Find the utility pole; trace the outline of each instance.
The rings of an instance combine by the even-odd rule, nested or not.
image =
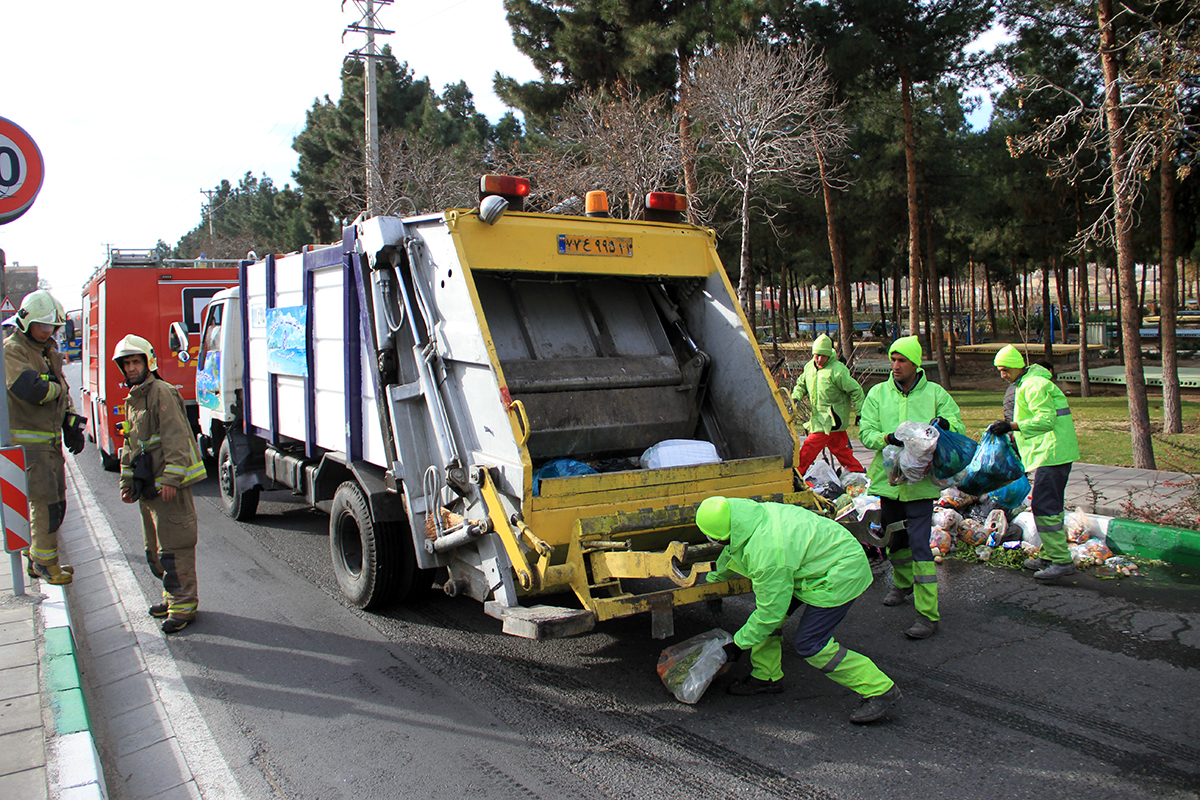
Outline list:
[[[200,192],[206,196],[208,201],[207,208],[205,215],[207,219],[210,243],[209,252],[211,253],[214,249],[213,224],[212,220],[213,216],[213,209],[212,205],[214,196],[217,194],[217,190],[209,190],[201,189]]]
[[[351,0],[362,15],[359,21],[348,26],[343,33],[343,41],[347,32],[361,32],[366,34],[366,46],[351,51],[350,57],[364,62],[365,89],[365,132],[366,138],[364,151],[366,164],[366,213],[368,217],[374,216],[376,209],[375,192],[376,175],[379,159],[375,61],[379,56],[375,49],[375,34],[391,35],[394,31],[379,27],[376,17],[376,6],[390,5],[394,0]],[[347,0],[342,0],[343,11]]]

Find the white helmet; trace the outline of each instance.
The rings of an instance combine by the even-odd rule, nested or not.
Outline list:
[[[146,357],[149,372],[157,369],[157,361],[152,344],[147,340],[137,335],[129,334],[122,338],[115,347],[112,359],[121,370],[122,366],[121,360],[126,357],[137,355],[142,355]]]
[[[28,332],[29,323],[41,323],[57,327],[65,325],[66,319],[64,307],[48,291],[38,290],[27,295],[24,299],[14,318],[16,326],[23,332]]]

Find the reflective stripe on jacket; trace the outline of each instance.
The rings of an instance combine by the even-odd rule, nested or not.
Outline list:
[[[1064,394],[1052,381],[1050,372],[1040,365],[1034,364],[1027,368],[1023,375],[1014,382],[1016,390],[1014,419],[1020,429],[1013,434],[1025,469],[1031,471],[1041,466],[1051,466],[1071,463],[1079,459],[1077,436],[1071,412]]]
[[[5,370],[8,393],[9,419],[12,443],[39,450],[61,450],[62,425],[67,412],[74,409],[61,370],[62,359],[52,337],[44,344],[39,344],[18,330],[14,330],[4,341]],[[58,377],[62,389],[41,403],[31,403],[15,395],[10,389],[25,371],[32,371],[38,375],[52,374]]]
[[[206,471],[179,392],[171,385],[150,374],[144,383],[131,389],[126,402],[126,419],[130,428],[121,451],[120,488],[133,488],[132,460],[138,453],[145,452],[150,456],[156,487],[160,489],[165,485],[178,488],[192,485],[206,477]]]
[[[825,433],[845,431],[854,420],[853,416],[861,411],[865,396],[862,388],[851,375],[847,367],[832,355],[824,368],[817,368],[814,358],[805,365],[801,378],[796,383],[792,393],[793,400],[798,403],[807,395],[810,402],[810,417],[804,426],[809,433]]]
[[[809,605],[828,608],[844,604],[856,598],[871,584],[872,576],[863,547],[841,524],[797,506],[730,498],[730,540],[707,579],[714,583],[740,574],[751,580],[755,597],[755,610],[734,636],[735,643],[744,650],[762,642],[784,622],[793,596]]]
[[[876,451],[867,472],[872,493],[904,502],[937,498],[941,492],[928,476],[915,484],[889,485],[881,451],[886,445],[886,435],[894,433],[901,422],[910,421],[927,424],[935,417],[944,417],[954,432],[966,434],[959,407],[943,386],[928,381],[923,370],[918,370],[913,388],[906,394],[897,386],[894,378],[890,377],[870,390],[863,405],[859,436],[863,446]]]

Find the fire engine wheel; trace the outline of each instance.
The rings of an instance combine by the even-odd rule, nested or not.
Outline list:
[[[342,484],[335,494],[330,513],[330,545],[332,565],[341,590],[347,599],[357,607],[367,609],[378,607],[392,601],[404,602],[423,596],[431,587],[435,571],[418,569],[408,524],[404,521],[377,521],[372,518],[369,505],[360,486],[350,480]]]
[[[252,518],[256,513],[259,500],[260,489],[256,488],[239,493],[236,488],[235,473],[228,443],[228,439],[224,439],[220,448],[217,469],[221,496],[227,513],[231,518],[237,521],[244,521]]]

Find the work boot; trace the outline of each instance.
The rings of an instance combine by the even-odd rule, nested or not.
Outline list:
[[[31,578],[37,579],[42,576],[35,570],[35,564],[30,553],[29,549],[24,549],[19,552],[27,561],[27,575]],[[73,575],[74,571],[73,566],[63,565],[59,565],[62,571]]]
[[[781,679],[772,681],[760,679],[748,674],[748,676],[729,685],[727,689],[728,693],[739,696],[748,696],[758,694],[774,694],[781,693],[784,689]]]
[[[1039,557],[1032,557],[1026,559],[1023,563],[1024,569],[1038,571],[1042,570],[1051,565],[1051,562]]]
[[[194,620],[188,620],[176,618],[167,618],[162,624],[162,631],[167,634],[172,634],[182,630],[188,626]]]
[[[1074,574],[1077,571],[1074,563],[1051,563],[1050,565],[1034,574],[1034,578],[1040,581],[1046,581],[1053,580]]]
[[[895,705],[902,695],[898,685],[894,684],[886,693],[872,697],[863,697],[858,708],[849,717],[851,722],[857,724],[864,724],[877,721],[885,717],[890,709]]]
[[[903,632],[909,639],[927,639],[938,631],[938,622],[927,619],[923,617],[918,617],[917,621],[909,628]]]
[[[29,561],[27,565],[27,573],[30,578],[38,579],[42,576],[36,571],[34,563],[35,562]],[[62,572],[73,575],[74,571],[73,567],[68,565],[60,565],[59,567]]]
[[[31,567],[30,574],[34,577],[53,585],[66,585],[71,583],[73,579],[73,570],[69,567],[63,569],[57,564],[43,564],[36,562],[30,562]]]
[[[911,587],[904,589],[893,585],[889,590],[882,602],[886,606],[897,606],[904,603],[914,593]]]
[[[168,616],[169,612],[169,607],[167,603],[160,603],[151,606],[148,610],[150,616],[156,618],[164,618]]]

